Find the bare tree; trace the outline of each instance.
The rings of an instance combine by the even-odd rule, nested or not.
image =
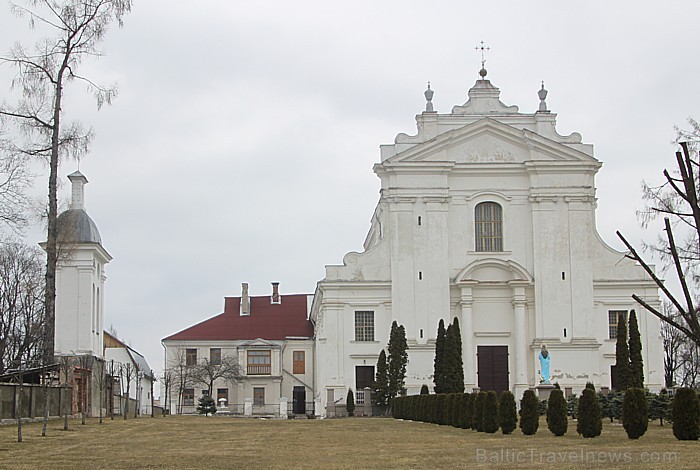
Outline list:
[[[111,102],[116,95],[116,88],[101,86],[79,74],[80,63],[86,58],[102,55],[98,47],[113,20],[121,26],[124,15],[131,10],[132,0],[24,0],[22,4],[11,2],[11,10],[20,17],[27,17],[32,28],[38,25],[51,32],[51,36],[37,42],[31,50],[19,44],[15,44],[8,55],[0,58],[0,63],[15,67],[16,75],[12,82],[12,89],[19,92],[15,105],[4,103],[0,106],[0,114],[6,123],[11,123],[17,128],[16,137],[5,146],[5,152],[20,157],[38,158],[48,162],[49,172],[48,188],[47,251],[45,298],[46,340],[44,353],[46,364],[51,363],[54,352],[56,266],[58,257],[57,246],[57,176],[60,159],[67,157],[79,158],[86,153],[93,136],[92,130],[86,130],[77,122],[63,123],[62,118],[67,105],[63,98],[66,87],[72,82],[83,82],[94,93],[98,108]]]
[[[129,407],[130,393],[131,381],[134,380],[137,373],[137,371],[133,364],[129,363],[121,364],[120,371],[120,375],[126,383],[125,399],[124,412],[123,410],[124,415],[123,419],[126,420],[129,412]]]
[[[0,127],[0,221],[15,231],[18,231],[25,227],[28,221],[27,215],[29,203],[26,192],[31,183],[32,177],[27,160],[24,156],[4,151],[9,143],[3,136],[2,130]]]
[[[194,384],[194,373],[196,364],[193,365],[187,364],[186,351],[184,348],[177,348],[168,363],[166,371],[171,373],[177,396],[176,412],[181,415],[182,411],[182,403],[184,390]]]
[[[91,382],[92,370],[94,362],[94,357],[86,354],[77,356],[77,364],[80,374],[82,385],[82,395],[78,397],[81,401],[81,424],[85,426],[88,406],[91,402],[91,394],[92,384]]]
[[[618,230],[617,234],[629,251],[627,257],[639,263],[662,291],[673,306],[672,310],[663,312],[648,303],[636,294],[631,297],[651,313],[681,332],[700,347],[700,324],[699,311],[693,299],[693,283],[698,281],[692,274],[693,268],[700,264],[700,208],[698,190],[700,186],[700,173],[698,169],[698,157],[695,152],[691,152],[686,142],[680,142],[681,151],[676,152],[677,171],[672,173],[667,170],[662,171],[666,181],[659,187],[645,187],[645,197],[649,202],[648,208],[642,215],[642,222],[646,223],[656,217],[663,217],[665,235],[650,247],[672,266],[679,280],[683,297],[673,294],[648,263]],[[684,235],[680,244],[674,234],[674,228]],[[678,317],[671,316],[671,312],[678,312]]]
[[[108,403],[110,420],[114,420],[114,385],[119,379],[119,373],[118,366],[114,364],[116,363],[111,359],[107,367],[108,369],[108,381],[109,398]],[[121,397],[121,391],[120,394]]]
[[[162,375],[161,379],[163,386],[161,397],[163,397],[163,401],[162,405],[165,409],[165,415],[172,413],[172,402],[171,397],[172,389],[175,384],[175,378],[174,373],[168,370],[165,370]]]
[[[42,269],[43,256],[41,250],[16,242],[0,243],[0,373],[8,369],[16,368],[22,363],[30,367],[38,366],[41,362],[41,349],[43,337],[42,321],[44,312],[44,297]]]
[[[96,358],[94,362],[93,369],[93,376],[96,384],[99,391],[99,423],[102,424],[103,422],[103,413],[104,393],[106,388],[107,382],[107,373],[105,363],[103,359]]]
[[[664,352],[664,369],[665,385],[668,389],[676,384],[676,377],[682,366],[682,354],[688,341],[686,336],[679,330],[673,327],[671,324],[663,322],[661,326],[661,334],[663,342]],[[677,318],[677,315],[672,315],[671,318]]]
[[[192,375],[192,379],[194,383],[199,383],[207,387],[210,396],[213,396],[213,385],[216,380],[223,379],[231,383],[236,383],[242,376],[242,372],[236,356],[226,356],[222,355],[221,360],[217,363],[213,362],[208,358],[204,358],[193,368]]]
[[[59,381],[62,386],[65,399],[63,402],[64,430],[69,430],[69,424],[68,417],[69,415],[69,409],[72,409],[72,394],[68,395],[69,384],[74,374],[75,364],[75,357],[66,355],[64,356],[60,356],[59,361]]]

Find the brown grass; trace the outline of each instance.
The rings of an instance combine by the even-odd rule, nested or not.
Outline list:
[[[378,418],[358,418],[323,420],[260,420],[225,417],[171,416],[157,419],[146,417],[129,420],[107,420],[102,426],[92,419],[83,427],[78,420],[72,421],[70,431],[62,431],[62,421],[51,421],[47,438],[40,437],[41,423],[24,425],[24,443],[16,443],[16,427],[10,426],[0,427],[0,468],[26,468],[253,468],[507,468],[628,468],[700,468],[700,442],[679,442],[674,438],[670,427],[651,423],[648,433],[637,441],[628,440],[622,426],[605,423],[602,436],[586,440],[575,433],[575,423],[569,423],[569,430],[564,437],[553,437],[542,420],[536,436],[523,436],[518,429],[510,436],[484,434],[443,426]],[[616,463],[610,461],[615,458],[623,459]]]

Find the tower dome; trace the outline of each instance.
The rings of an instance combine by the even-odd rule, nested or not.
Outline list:
[[[84,209],[84,192],[83,187],[88,181],[86,177],[78,171],[68,175],[72,185],[72,196],[70,208],[59,215],[57,219],[58,237],[58,242],[71,243],[94,243],[101,244],[102,242],[100,234],[96,225]]]

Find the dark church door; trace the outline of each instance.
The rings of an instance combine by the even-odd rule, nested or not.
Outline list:
[[[500,394],[503,391],[509,390],[508,351],[508,346],[477,346],[478,372],[478,386],[481,390],[486,391],[493,390]]]
[[[306,410],[305,409],[305,386],[294,386],[293,393],[293,414],[305,414]]]

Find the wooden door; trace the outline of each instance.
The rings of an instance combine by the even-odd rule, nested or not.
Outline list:
[[[509,389],[508,352],[508,346],[477,346],[478,372],[478,385],[480,389],[486,391],[493,390],[499,393]]]

